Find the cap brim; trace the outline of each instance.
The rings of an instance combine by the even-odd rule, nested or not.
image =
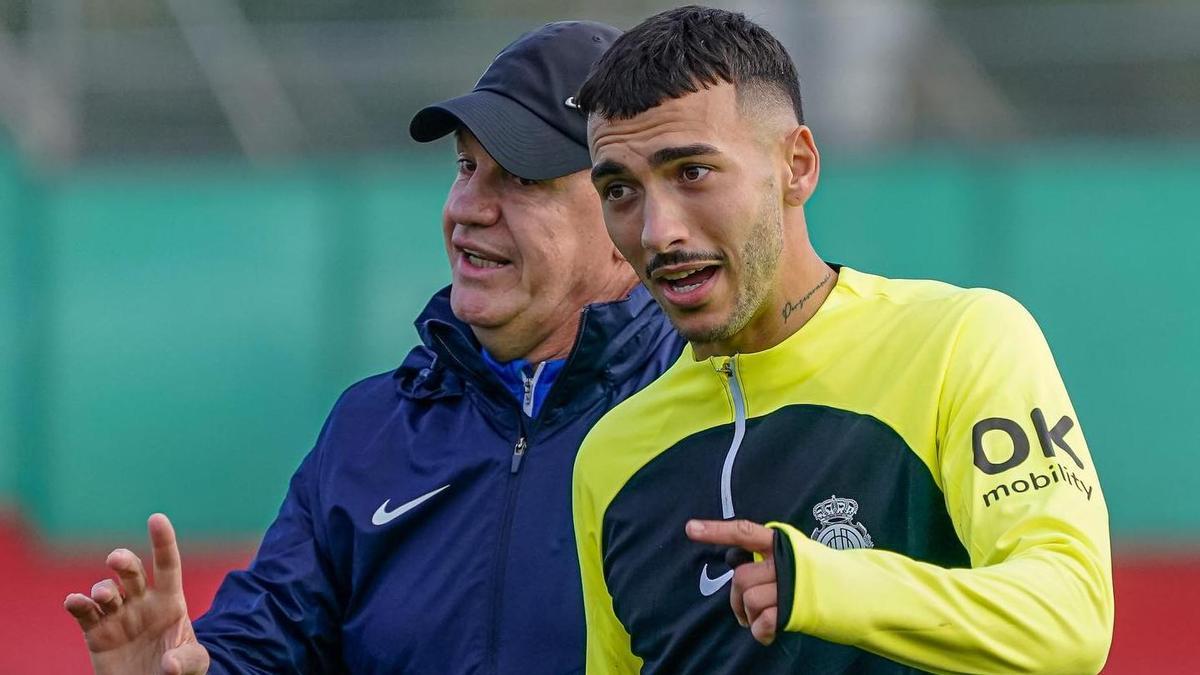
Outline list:
[[[514,175],[531,180],[543,180],[567,175],[591,167],[587,148],[548,124],[520,104],[500,94],[485,90],[479,90],[421,109],[410,122],[410,134],[417,142],[429,142],[445,136],[461,126],[466,127],[501,166]]]

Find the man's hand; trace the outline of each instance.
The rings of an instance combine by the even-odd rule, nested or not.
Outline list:
[[[154,581],[149,583],[141,560],[128,549],[115,549],[107,558],[106,563],[119,579],[106,578],[93,585],[90,596],[73,592],[67,596],[63,606],[79,623],[89,650],[94,672],[99,675],[205,675],[210,663],[208,652],[196,640],[188,614],[182,587],[180,557],[173,528],[165,515],[153,514],[148,521],[148,530],[153,552]]]
[[[754,638],[763,645],[770,645],[775,639],[778,615],[777,602],[777,579],[773,556],[774,532],[762,525],[745,520],[728,521],[692,520],[686,524],[686,535],[696,542],[741,548],[762,555],[763,561],[739,565],[735,571],[730,593],[730,604],[739,623],[744,627],[749,627]]]

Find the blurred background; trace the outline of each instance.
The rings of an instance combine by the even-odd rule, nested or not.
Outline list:
[[[554,19],[592,18],[627,27],[672,4],[653,0],[424,0],[0,0],[0,578],[16,606],[0,616],[0,673],[72,673],[86,668],[85,646],[60,601],[100,578],[106,551],[119,544],[145,552],[144,518],[154,510],[170,513],[182,535],[191,611],[203,611],[225,570],[245,563],[338,393],[357,379],[396,367],[416,339],[411,323],[429,295],[450,279],[440,243],[439,211],[456,166],[449,141],[421,147],[407,139],[408,119],[422,105],[468,91],[493,55],[519,34]],[[1200,648],[1191,636],[1200,613],[1200,320],[1196,259],[1200,240],[1200,2],[1101,1],[749,0],[721,5],[742,10],[778,35],[798,62],[808,119],[823,153],[823,180],[808,213],[815,240],[826,259],[890,276],[926,277],[1004,290],[1029,307],[1047,334],[1098,465],[1111,512],[1118,598],[1117,636],[1107,672],[1200,672]]]

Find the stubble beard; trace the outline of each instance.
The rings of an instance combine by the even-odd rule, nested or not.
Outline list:
[[[741,251],[741,258],[744,262],[742,282],[735,292],[733,306],[724,321],[714,326],[690,330],[676,326],[681,335],[692,344],[703,344],[727,341],[742,331],[759,311],[770,290],[777,271],[783,243],[781,208],[778,203],[776,191],[768,190],[761,205],[754,225]]]

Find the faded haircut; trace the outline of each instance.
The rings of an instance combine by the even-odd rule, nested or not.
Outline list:
[[[740,13],[696,6],[684,6],[652,16],[619,37],[594,66],[575,100],[582,112],[614,119],[629,119],[668,100],[724,83],[733,84],[743,110],[753,108],[755,104],[771,102],[790,103],[799,124],[804,123],[799,82],[793,62],[783,46],[773,35]]]

